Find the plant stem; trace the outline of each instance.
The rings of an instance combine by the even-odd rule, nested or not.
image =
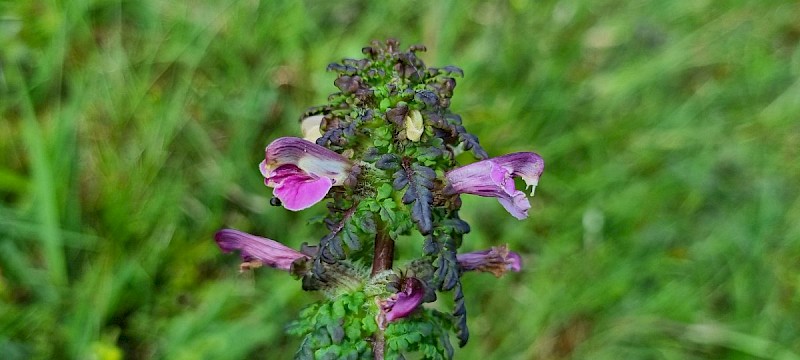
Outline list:
[[[389,270],[392,268],[394,253],[394,242],[388,234],[384,231],[379,231],[375,238],[374,255],[371,275],[373,276],[385,270]]]
[[[392,268],[394,253],[394,242],[386,231],[381,227],[375,238],[374,249],[374,253],[371,276],[373,276],[385,270],[389,270]],[[385,344],[385,339],[383,331],[384,330],[378,329],[373,337],[373,351],[374,359],[379,360],[384,360]]]

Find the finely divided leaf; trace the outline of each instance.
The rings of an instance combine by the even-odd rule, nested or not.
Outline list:
[[[361,213],[359,217],[359,228],[365,233],[374,235],[377,231],[377,225],[372,214],[370,213]]]
[[[353,226],[349,223],[353,214],[357,208],[357,203],[343,213],[341,220],[337,221],[329,218],[325,221],[327,226],[331,232],[326,235],[321,239],[319,244],[320,250],[318,256],[322,261],[331,264],[346,257],[346,253],[344,249],[344,243],[352,250],[356,250],[360,249],[361,245],[356,232],[351,228],[344,231],[347,225]]]
[[[453,314],[454,318],[454,327],[456,331],[457,338],[459,339],[459,347],[465,346],[469,338],[469,330],[467,325],[466,310],[466,306],[464,300],[464,296],[460,282],[459,281],[454,293],[454,310]]]
[[[394,189],[399,191],[400,190],[406,187],[409,181],[405,169],[398,169],[393,175],[393,183],[392,185]]]
[[[423,253],[426,255],[434,255],[439,252],[439,245],[434,239],[432,235],[428,235],[427,237],[426,235],[423,245]]]
[[[342,232],[341,231],[341,236],[345,244],[352,250],[356,251],[361,249],[361,243],[359,239],[357,231],[354,227],[355,227],[352,223],[348,223],[344,228]]]
[[[402,199],[404,204],[412,204],[411,215],[412,220],[416,223],[421,233],[424,235],[430,234],[432,230],[432,222],[431,205],[433,201],[433,195],[432,190],[434,186],[433,180],[437,176],[433,169],[414,163],[409,166],[404,162],[404,167],[408,181],[408,187]]]
[[[464,144],[464,148],[472,151],[475,156],[480,159],[488,159],[488,154],[482,147],[479,143],[478,139],[475,135],[468,133],[467,134],[465,129],[464,132],[459,132],[459,138]],[[457,128],[463,129],[463,127],[459,127]]]

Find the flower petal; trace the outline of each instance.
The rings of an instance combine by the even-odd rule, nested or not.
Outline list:
[[[519,220],[527,219],[528,215],[528,211],[531,206],[529,201],[523,192],[515,190],[514,194],[506,196],[501,196],[497,197],[498,202],[514,217]]]
[[[311,142],[315,142],[318,138],[322,137],[322,134],[320,128],[323,115],[315,115],[307,117],[301,121],[301,130],[304,139]]]
[[[378,326],[384,330],[387,323],[400,319],[409,315],[422,303],[425,295],[425,291],[424,284],[418,279],[411,277],[407,277],[402,281],[400,291],[392,295],[386,300],[379,301],[380,312],[378,316]]]
[[[530,196],[534,195],[535,188],[538,184],[539,179],[544,169],[544,161],[538,154],[531,152],[518,152],[497,157],[492,159],[497,163],[509,170],[513,176],[519,176],[524,180],[529,189],[532,187]]]
[[[303,258],[309,257],[276,241],[242,232],[234,229],[225,229],[218,231],[215,235],[215,239],[218,245],[223,252],[230,252],[234,250],[240,250],[242,259],[246,262],[257,261],[263,264],[279,269],[289,271],[293,262],[298,259]]]
[[[274,140],[266,149],[265,159],[260,168],[262,174],[269,174],[279,167],[287,164],[296,166],[308,174],[320,177],[325,177],[334,180],[334,185],[341,185],[347,179],[351,164],[349,160],[341,155],[324,147],[303,139],[292,137],[285,137]]]
[[[296,211],[305,209],[315,204],[324,198],[332,186],[333,180],[326,178],[318,178],[307,175],[305,173],[285,177],[279,185],[274,187],[273,194],[280,199],[284,207],[289,210]]]
[[[405,118],[405,123],[406,137],[413,142],[416,142],[420,140],[420,138],[424,131],[424,125],[422,116],[419,110],[411,110]]]
[[[499,277],[509,270],[517,272],[521,270],[521,258],[519,254],[508,250],[507,246],[503,245],[486,250],[460,254],[457,255],[457,260],[462,270],[467,271],[477,270],[476,271],[490,272],[496,276]]]

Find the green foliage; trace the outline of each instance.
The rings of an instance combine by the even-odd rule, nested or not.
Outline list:
[[[412,358],[427,359],[452,359],[454,351],[449,338],[449,332],[452,327],[450,316],[433,309],[425,309],[409,317],[389,325],[385,332],[387,348],[387,358],[391,359],[417,355]]]
[[[344,294],[330,300],[313,304],[302,310],[299,318],[287,327],[287,333],[304,337],[295,359],[372,359],[372,349],[368,341],[377,328],[375,321],[376,311],[374,304],[370,305],[364,292],[358,291]]]

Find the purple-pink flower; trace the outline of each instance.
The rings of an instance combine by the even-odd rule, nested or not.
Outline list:
[[[253,235],[232,229],[224,229],[219,231],[215,235],[215,240],[222,251],[227,253],[236,250],[240,251],[243,260],[242,269],[254,268],[266,265],[278,269],[286,271],[290,271],[292,265],[296,260],[310,257],[302,253],[273,240]]]
[[[533,195],[536,186],[544,168],[544,161],[539,155],[531,152],[519,152],[480,161],[454,169],[446,173],[448,184],[446,191],[452,194],[464,193],[488,197],[495,197],[511,215],[518,219],[527,218],[530,205],[525,193],[515,188],[514,178],[519,177],[523,179]]]
[[[487,250],[458,254],[457,261],[462,270],[467,271],[476,271],[489,272],[500,278],[508,270],[518,272],[521,270],[521,259],[520,255],[513,251],[509,251],[506,245],[502,245]]]
[[[384,300],[377,300],[379,308],[379,312],[377,316],[377,322],[380,328],[384,330],[388,323],[407,316],[411,314],[423,301],[425,293],[424,284],[418,279],[411,277],[407,277],[401,281],[400,291],[392,295],[388,298]]]
[[[324,198],[332,186],[343,185],[349,174],[352,164],[347,158],[326,148],[303,139],[292,137],[284,137],[275,140],[267,146],[265,160],[261,162],[259,167],[262,174],[265,178],[265,184],[274,189],[273,193],[280,200],[286,209],[297,211],[310,207]]]

